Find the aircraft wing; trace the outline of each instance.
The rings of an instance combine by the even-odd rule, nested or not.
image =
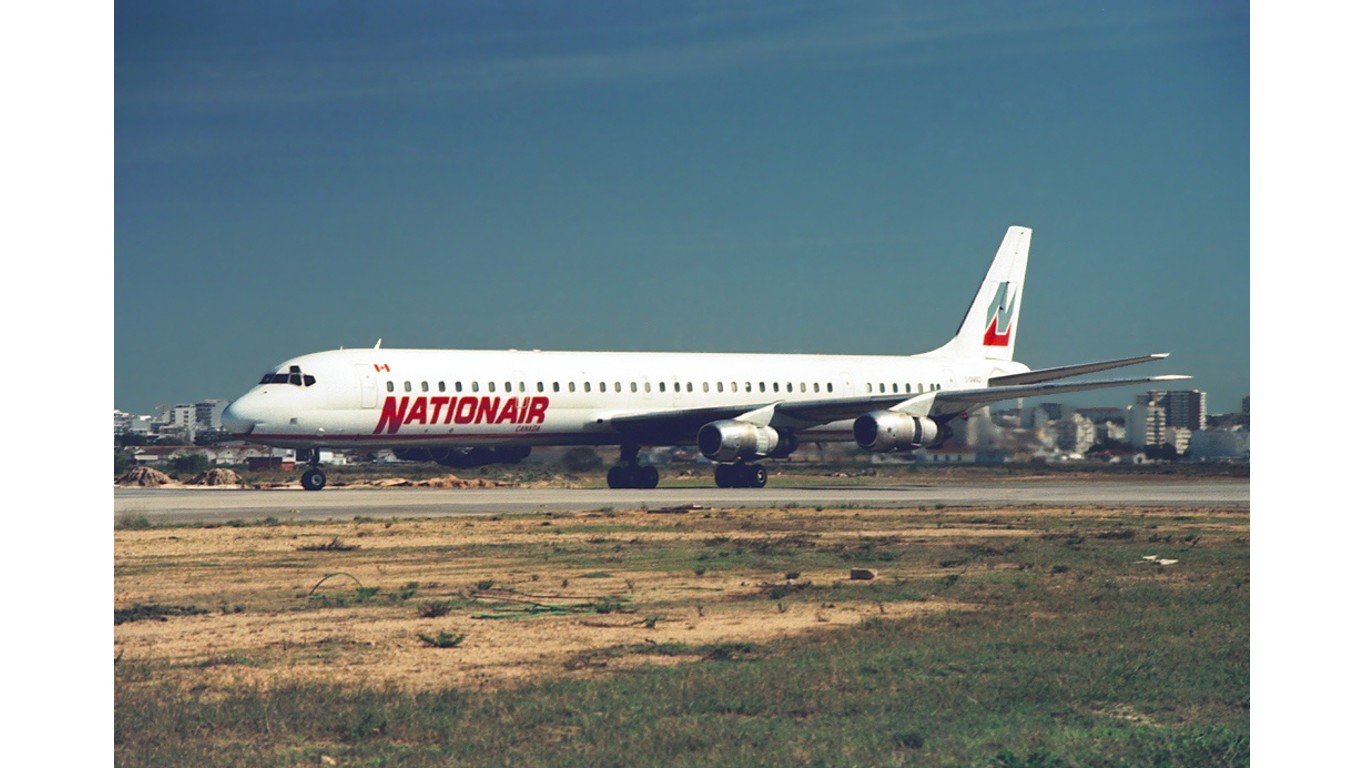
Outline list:
[[[793,402],[779,400],[757,407],[752,404],[609,414],[597,418],[600,423],[609,423],[614,430],[643,444],[685,443],[694,439],[702,426],[715,420],[734,419],[777,428],[805,429],[827,423],[855,418],[870,411],[885,409],[921,416],[940,416],[957,415],[1000,401],[1138,384],[1171,382],[1191,378],[1184,375],[1161,375],[1066,383],[1023,383],[981,388],[932,391],[908,397],[903,394],[884,394],[797,401]],[[1136,363],[1149,358],[1133,358]]]

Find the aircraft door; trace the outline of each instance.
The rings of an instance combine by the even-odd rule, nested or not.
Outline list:
[[[377,384],[372,365],[366,364],[356,364],[356,370],[360,384],[361,408],[374,408],[377,404]]]
[[[943,377],[942,389],[955,389],[957,384],[956,379],[955,369],[945,368],[942,369]]]

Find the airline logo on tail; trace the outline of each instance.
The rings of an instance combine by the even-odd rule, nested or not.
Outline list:
[[[1015,296],[1010,293],[1009,289],[1010,283],[1003,282],[998,285],[996,294],[992,302],[994,310],[988,318],[986,330],[983,339],[983,346],[1009,347],[1010,338],[1015,310]]]

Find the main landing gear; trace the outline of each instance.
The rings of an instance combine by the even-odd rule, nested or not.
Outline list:
[[[721,488],[761,488],[765,486],[768,478],[766,469],[760,464],[750,464],[741,462],[732,464],[717,464],[715,470],[715,481],[717,486]]]
[[[608,488],[617,489],[625,488],[642,489],[651,489],[657,487],[659,479],[658,470],[652,466],[641,466],[638,462],[639,446],[629,445],[622,445],[619,463],[608,470],[607,477]]]
[[[320,490],[326,485],[326,476],[319,468],[319,451],[316,447],[299,454],[299,458],[309,464],[309,468],[304,471],[301,477],[301,485],[305,490],[314,491]]]

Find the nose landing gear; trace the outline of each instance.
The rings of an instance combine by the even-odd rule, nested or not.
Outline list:
[[[326,476],[319,468],[319,449],[313,448],[299,454],[300,459],[307,462],[310,467],[303,472],[301,479],[301,485],[305,490],[314,491],[320,490],[326,485]]]

